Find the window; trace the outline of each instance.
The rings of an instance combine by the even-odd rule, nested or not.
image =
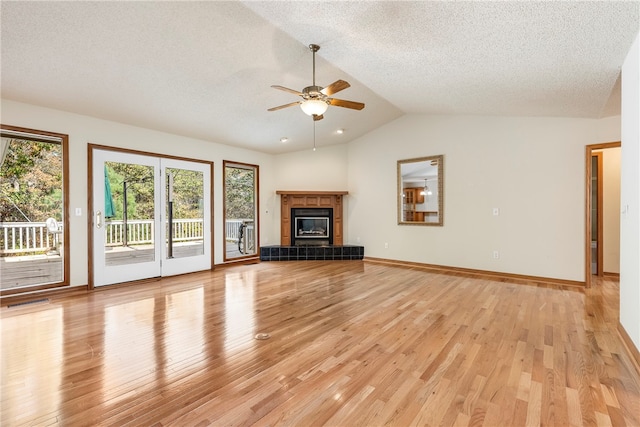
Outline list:
[[[68,164],[68,135],[2,125],[0,144],[0,293],[5,295],[68,285],[69,268],[68,249],[69,234],[68,217]]]
[[[224,161],[224,191],[225,235],[225,261],[241,258],[254,258],[258,253],[259,244],[258,221],[258,166],[246,164]]]

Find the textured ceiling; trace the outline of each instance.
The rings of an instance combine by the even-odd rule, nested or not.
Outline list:
[[[351,83],[351,87],[334,96],[367,104],[361,112],[331,106],[317,127],[317,146],[348,142],[405,113],[600,117],[619,113],[619,71],[639,27],[640,2],[375,2],[365,1],[317,2],[1,2],[1,97],[270,153],[302,150],[312,146],[313,121],[297,107],[267,113],[267,108],[298,100],[295,95],[270,88],[273,83],[298,90],[312,83],[310,42],[319,44],[316,79],[322,87],[340,78]],[[343,135],[334,134],[337,128],[346,129]],[[280,143],[280,137],[289,137],[289,143]]]

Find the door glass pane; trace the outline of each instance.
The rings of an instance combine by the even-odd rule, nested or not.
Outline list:
[[[105,199],[104,204],[105,260],[106,266],[112,266],[147,262],[151,262],[155,260],[154,233],[154,170],[153,166],[114,162],[105,162]]]
[[[52,137],[50,141],[44,136],[34,134],[33,139],[3,129],[0,144],[0,290],[4,290],[64,282],[65,247],[64,236],[65,213],[64,208],[64,149],[62,139]]]
[[[258,184],[258,166],[225,162],[224,166],[225,212],[225,259],[231,259],[240,257],[255,256],[258,248],[257,235],[257,199],[256,195]]]
[[[204,188],[204,177],[203,172],[176,168],[165,168],[165,174],[166,196],[167,200],[166,225],[167,229],[166,248],[166,258],[178,258],[202,255],[204,251],[204,210],[203,206]]]

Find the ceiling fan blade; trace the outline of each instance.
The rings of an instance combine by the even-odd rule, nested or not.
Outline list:
[[[278,85],[273,85],[270,87],[275,88],[284,91],[289,92],[300,96],[304,96],[303,95],[301,92],[291,89]]]
[[[298,100],[297,102],[293,102],[288,104],[281,105],[276,107],[273,107],[267,110],[268,111],[274,111],[286,108],[292,106],[301,104],[300,103]]]
[[[313,115],[313,120],[316,121],[322,120],[324,118],[323,115]]]
[[[349,83],[343,80],[338,80],[321,90],[321,94],[322,93],[327,96],[331,96],[331,95],[347,88],[351,86],[350,85]]]
[[[360,110],[361,110],[365,107],[364,103],[357,102],[338,99],[330,98],[329,101],[330,105],[336,106],[353,109]]]

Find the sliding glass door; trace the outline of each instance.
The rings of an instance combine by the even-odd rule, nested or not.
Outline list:
[[[162,276],[179,274],[211,268],[211,164],[94,148],[92,152],[92,186],[93,286],[100,286]]]
[[[173,275],[212,268],[211,251],[211,175],[210,164],[162,158],[161,163],[163,182],[162,209],[164,222],[161,232],[163,245],[161,252],[163,258],[162,269],[162,276]]]
[[[152,157],[116,151],[93,150],[93,256],[94,286],[99,286],[161,276],[161,262],[160,245],[155,237],[160,235],[161,228],[160,215],[160,200],[161,184],[159,159]]]

